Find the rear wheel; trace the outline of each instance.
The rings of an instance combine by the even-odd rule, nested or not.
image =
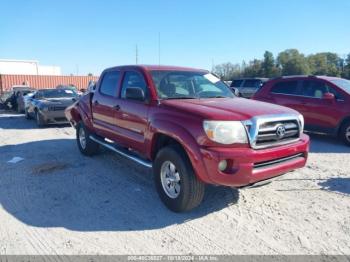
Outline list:
[[[155,184],[159,195],[163,203],[171,210],[175,212],[181,212],[190,210],[198,206],[202,201],[204,195],[205,187],[204,183],[198,180],[194,172],[191,164],[184,151],[178,146],[167,146],[159,151],[154,162],[154,168],[153,168]]]
[[[76,135],[78,147],[81,153],[88,156],[91,156],[97,153],[99,148],[99,144],[98,144],[90,138],[91,132],[88,131],[83,123],[84,122],[79,122],[76,129]]]
[[[340,136],[343,141],[346,145],[350,146],[350,120],[346,121],[342,126],[340,132]]]
[[[46,123],[42,116],[38,110],[35,111],[36,122],[39,128],[40,127],[44,127],[46,124]]]
[[[31,117],[28,112],[26,108],[25,111],[25,118],[27,119],[31,119]]]

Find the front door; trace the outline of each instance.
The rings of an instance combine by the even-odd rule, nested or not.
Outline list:
[[[124,74],[121,87],[120,98],[118,102],[119,107],[117,121],[121,138],[127,143],[127,146],[140,153],[145,155],[145,134],[147,129],[148,121],[149,104],[148,102],[150,93],[145,78],[141,72],[137,71],[125,71]],[[145,101],[141,101],[129,99],[126,98],[126,89],[129,87],[134,87],[140,88],[144,91],[145,97]]]
[[[337,99],[329,100],[323,99],[323,94],[330,92],[329,88],[326,83],[320,80],[304,80],[302,85],[303,105],[302,113],[304,117],[306,129],[309,130],[322,132],[326,132],[328,133],[335,129],[338,123],[338,119],[335,118],[334,115],[341,115],[336,112],[340,109],[337,105]]]

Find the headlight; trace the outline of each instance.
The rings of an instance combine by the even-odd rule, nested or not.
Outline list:
[[[299,114],[298,119],[299,117],[300,129],[300,133],[303,133],[304,127],[304,119],[303,115]]]
[[[240,121],[213,121],[205,120],[203,123],[203,127],[205,132],[209,139],[215,142],[223,144],[244,143],[248,143],[248,140],[245,128]]]
[[[42,111],[47,112],[49,109],[50,108],[46,105],[41,106],[40,108]]]

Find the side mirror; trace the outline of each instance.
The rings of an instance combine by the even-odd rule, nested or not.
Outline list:
[[[239,97],[240,96],[239,91],[237,88],[232,88],[232,90],[235,96]]]
[[[127,86],[125,95],[126,99],[141,101],[144,101],[145,99],[145,95],[144,90],[139,87],[128,87]]]
[[[325,100],[331,101],[335,100],[335,95],[332,93],[324,93],[322,98]]]

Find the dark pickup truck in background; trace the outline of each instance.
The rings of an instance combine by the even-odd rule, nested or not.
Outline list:
[[[122,66],[107,69],[103,72],[93,92],[87,93],[65,111],[67,118],[76,129],[78,147],[83,154],[91,156],[97,152],[100,145],[104,146],[153,170],[156,187],[161,199],[168,208],[177,212],[189,210],[199,205],[202,201],[206,184],[210,184],[240,187],[261,183],[275,177],[304,166],[308,157],[309,139],[303,132],[303,117],[297,112],[291,109],[267,103],[249,100],[235,97],[229,87],[207,71],[189,68],[158,66]]]

